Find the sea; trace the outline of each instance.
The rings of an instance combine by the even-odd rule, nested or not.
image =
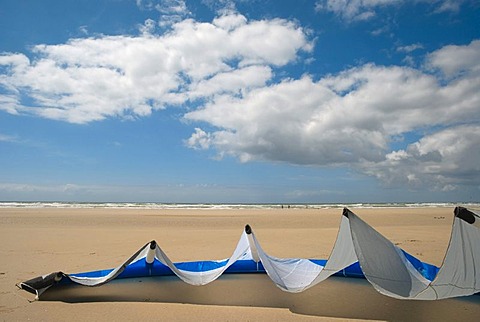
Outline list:
[[[347,208],[417,208],[440,207],[447,207],[452,208],[459,206],[470,208],[480,208],[480,203],[455,203],[451,202],[441,203],[351,203],[341,204],[337,203],[301,204],[285,204],[277,203],[247,204],[237,203],[233,204],[201,203],[169,203],[147,202],[14,202],[6,201],[0,203],[0,208],[68,208],[91,209],[97,208],[114,209],[206,209],[214,210],[218,209],[222,210],[227,209],[304,209],[308,208],[314,209]]]

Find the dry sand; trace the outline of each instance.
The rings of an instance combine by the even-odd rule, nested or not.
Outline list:
[[[332,278],[300,294],[289,294],[277,289],[264,274],[225,276],[207,286],[197,287],[187,285],[173,277],[161,277],[144,280],[126,280],[112,283],[96,288],[75,287],[46,293],[45,301],[28,302],[29,294],[16,288],[16,283],[44,274],[60,270],[69,273],[115,267],[148,241],[155,239],[173,261],[184,261],[228,258],[231,254],[246,223],[251,225],[265,250],[275,257],[327,258],[335,240],[341,216],[341,209],[159,210],[113,209],[0,209],[0,321],[34,320],[39,321],[131,320],[150,321],[164,320],[187,321],[303,321],[326,320],[449,321],[475,321],[480,315],[480,296],[429,302],[397,300],[380,295],[364,279]],[[388,238],[422,260],[440,266],[449,240],[453,215],[453,208],[386,208],[380,209],[351,209]]]

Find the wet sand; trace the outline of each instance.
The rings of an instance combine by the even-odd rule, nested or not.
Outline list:
[[[31,295],[16,288],[16,283],[44,274],[60,270],[70,273],[116,267],[145,243],[154,239],[173,261],[184,261],[228,258],[234,249],[245,224],[250,224],[266,252],[277,257],[327,258],[335,241],[341,216],[342,209],[263,209],[209,210],[67,209],[12,209],[0,209],[0,320],[75,321],[131,320],[222,321],[297,321],[326,320],[449,321],[453,320],[474,321],[480,314],[480,296],[431,302],[396,300],[377,293],[364,279],[332,278],[300,294],[291,294],[280,291],[264,274],[225,276],[209,285],[201,287],[189,286],[174,277],[164,277],[118,281],[96,288],[72,287],[47,291],[44,300],[30,303]],[[422,260],[440,266],[449,241],[453,216],[453,208],[402,208],[352,209],[355,213],[399,246]]]

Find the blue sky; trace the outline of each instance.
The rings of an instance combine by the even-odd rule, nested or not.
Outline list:
[[[234,1],[130,0],[34,1],[0,0],[0,201],[18,200],[258,203],[443,202],[479,202],[480,191],[480,5],[475,0],[362,0],[274,1],[246,0]]]

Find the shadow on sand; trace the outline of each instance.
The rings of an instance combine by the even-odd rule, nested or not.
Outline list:
[[[476,296],[436,301],[397,300],[381,295],[364,279],[333,277],[302,293],[293,294],[284,292],[274,286],[265,274],[240,274],[238,275],[224,275],[216,281],[206,286],[192,286],[184,283],[175,277],[155,277],[140,279],[116,280],[105,285],[93,288],[75,285],[54,286],[42,295],[41,301],[60,301],[70,303],[101,302],[147,302],[180,303],[204,305],[243,306],[254,307],[287,308],[293,313],[305,315],[340,318],[397,321],[452,321],[456,320],[469,321],[476,321],[480,315],[480,296]]]

